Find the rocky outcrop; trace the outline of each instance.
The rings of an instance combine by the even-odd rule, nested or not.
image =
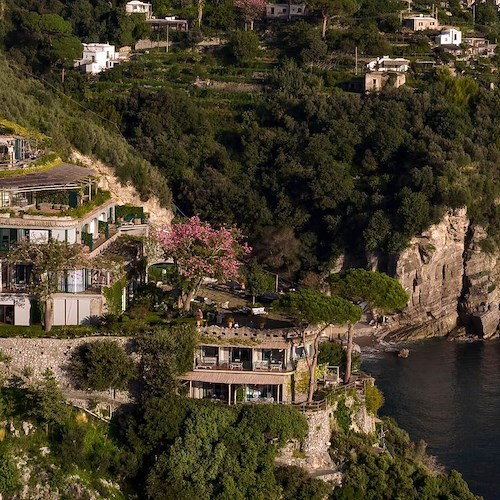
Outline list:
[[[409,296],[408,306],[396,319],[386,337],[401,340],[422,338],[446,335],[460,325],[465,326],[467,333],[490,339],[497,331],[500,318],[499,312],[500,292],[497,288],[496,284],[500,276],[500,262],[495,252],[487,253],[483,248],[487,235],[481,227],[470,224],[465,207],[446,213],[441,221],[410,241],[409,246],[392,262],[392,275],[398,279],[406,290]]]
[[[463,289],[458,309],[461,324],[465,327],[466,333],[477,335],[484,338],[490,338],[497,333],[500,319],[499,309],[500,297],[500,290],[497,286],[500,275],[500,260],[495,252],[483,250],[487,238],[487,234],[482,227],[473,224],[469,229],[466,241],[466,246],[464,257]]]
[[[393,263],[393,274],[401,283],[409,295],[408,305],[397,321],[395,331],[390,333],[401,338],[422,338],[447,334],[458,325],[458,301],[462,294],[464,264],[463,260],[466,236],[469,224],[466,209],[458,209],[446,214],[440,223],[433,225],[419,236],[412,238],[409,245]]]

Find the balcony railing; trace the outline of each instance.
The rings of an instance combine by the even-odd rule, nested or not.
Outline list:
[[[277,372],[281,373],[293,371],[293,365],[286,366],[285,362],[277,361],[267,361],[263,360],[257,361],[244,361],[237,359],[230,361],[221,361],[216,357],[197,357],[195,361],[195,370],[210,370],[233,371]]]

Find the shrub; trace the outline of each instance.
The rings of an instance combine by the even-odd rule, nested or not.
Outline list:
[[[239,65],[251,62],[257,54],[259,45],[259,39],[255,32],[251,31],[236,31],[231,37],[228,47],[231,55]]]
[[[83,388],[88,388],[101,391],[111,388],[116,389],[126,389],[129,380],[136,375],[136,367],[134,363],[126,353],[123,347],[116,342],[109,340],[97,340],[99,341],[85,343],[78,347],[71,357],[70,366],[70,371],[75,378],[79,386]]]
[[[331,488],[328,484],[321,480],[312,478],[304,469],[296,466],[282,466],[275,469],[275,476],[276,480],[282,489],[282,498],[301,500],[318,500],[326,498]]]
[[[384,402],[384,397],[380,390],[372,383],[367,383],[365,389],[365,395],[366,407],[369,413],[374,414],[372,415],[377,415],[378,410],[383,406]]]
[[[5,449],[0,449],[0,492],[10,498],[13,493],[20,487],[20,481],[19,472],[9,452],[8,454]]]

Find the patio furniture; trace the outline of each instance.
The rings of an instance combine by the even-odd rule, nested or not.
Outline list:
[[[255,361],[254,365],[254,369],[257,371],[268,371],[269,369],[269,362],[267,361]]]

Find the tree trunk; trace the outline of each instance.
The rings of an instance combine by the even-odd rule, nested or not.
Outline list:
[[[53,322],[53,302],[51,298],[47,298],[45,302],[44,321],[44,331],[49,332],[51,331]]]
[[[349,383],[351,377],[352,363],[353,338],[352,325],[349,321],[348,326],[348,340],[346,356],[346,369],[344,379],[345,384]]]
[[[325,39],[326,35],[327,26],[328,16],[325,12],[323,12],[322,31],[322,38]]]
[[[185,312],[190,310],[191,301],[194,297],[196,293],[196,290],[192,290],[184,294],[183,292],[181,295],[182,303],[182,308]]]
[[[314,394],[316,387],[316,369],[318,358],[319,348],[318,350],[319,340],[319,336],[320,335],[316,336],[312,345],[312,358],[308,366],[309,368],[309,381],[308,396],[307,401],[312,403]]]
[[[250,22],[250,30],[253,31],[254,29],[254,22],[253,18]]]
[[[197,19],[198,27],[201,28],[203,14],[204,2],[206,0],[198,0],[198,6]]]

